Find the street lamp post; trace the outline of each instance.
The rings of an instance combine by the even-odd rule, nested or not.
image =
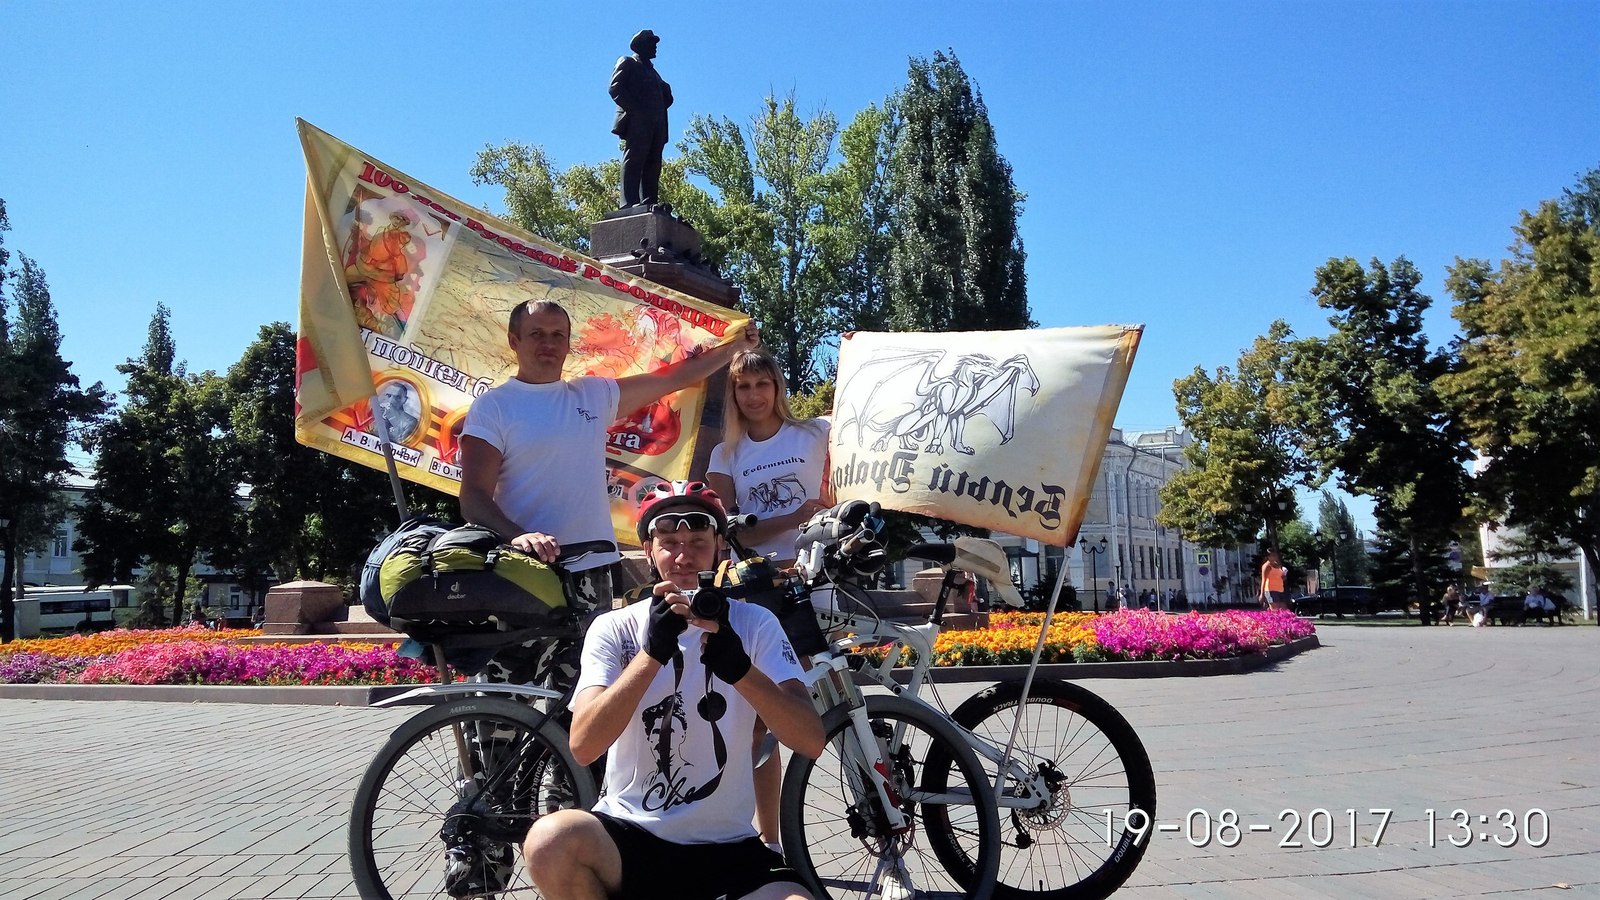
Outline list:
[[[1091,592],[1095,594],[1095,612],[1100,613],[1100,593],[1097,586],[1097,577],[1098,573],[1097,566],[1098,556],[1107,550],[1107,540],[1106,536],[1101,536],[1097,546],[1090,544],[1086,538],[1080,538],[1079,544],[1080,552],[1089,556],[1091,563],[1092,571],[1090,583]]]
[[[1332,561],[1332,565],[1335,587],[1337,587],[1339,582],[1338,573],[1338,555],[1340,547],[1349,540],[1351,535],[1349,531],[1341,527],[1337,533],[1337,537],[1338,543],[1335,543]]]

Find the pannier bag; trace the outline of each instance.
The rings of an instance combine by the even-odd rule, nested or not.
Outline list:
[[[827,650],[827,642],[819,627],[812,605],[804,596],[797,581],[781,572],[766,557],[754,557],[733,563],[723,563],[717,583],[728,596],[765,607],[776,616],[794,650],[805,657]]]
[[[379,586],[391,622],[395,628],[432,630],[436,626],[494,625],[501,630],[550,629],[554,635],[574,621],[557,572],[535,557],[503,543],[499,534],[482,526],[468,525],[429,535],[418,532],[401,539],[380,565]]]
[[[375,621],[385,625],[390,625],[388,605],[381,588],[380,579],[383,562],[404,541],[412,541],[420,544],[423,549],[438,535],[450,530],[453,526],[445,521],[422,515],[415,515],[410,517],[396,530],[384,538],[369,555],[364,563],[359,588],[359,596],[366,611]]]

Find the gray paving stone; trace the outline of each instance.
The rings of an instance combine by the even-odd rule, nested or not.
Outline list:
[[[1247,834],[1236,847],[1193,848],[1181,835],[1159,834],[1119,898],[1426,898],[1499,896],[1569,884],[1562,896],[1600,896],[1600,780],[1595,766],[1600,726],[1593,699],[1600,694],[1600,628],[1421,629],[1332,626],[1321,629],[1322,648],[1247,674],[1176,680],[1100,679],[1082,682],[1121,710],[1144,741],[1159,779],[1158,821],[1180,821],[1190,809],[1236,811],[1242,820],[1273,824],[1272,834]],[[356,782],[387,733],[416,711],[300,706],[0,700],[0,822],[0,898],[115,900],[213,896],[223,900],[269,900],[352,896],[343,835]],[[1443,819],[1456,807],[1484,814],[1541,807],[1551,820],[1547,846],[1453,848],[1444,840]],[[39,734],[49,734],[59,747],[94,747],[94,793],[60,788],[58,766],[39,771]],[[1336,842],[1328,848],[1280,849],[1279,813],[1320,808],[1334,812]],[[1370,806],[1394,811],[1381,843],[1371,847]],[[1343,809],[1357,808],[1363,843],[1350,849]],[[982,684],[942,687],[947,705],[958,702]],[[1435,809],[1438,834],[1430,846],[1423,815]]]

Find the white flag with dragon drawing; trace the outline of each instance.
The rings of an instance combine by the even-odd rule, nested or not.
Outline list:
[[[1017,331],[926,333],[851,333],[841,341],[830,451],[830,482],[838,500],[874,500],[886,508],[922,514],[1065,546],[1075,540],[1142,332],[1142,326],[1109,325]]]

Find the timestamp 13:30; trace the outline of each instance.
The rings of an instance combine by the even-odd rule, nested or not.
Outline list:
[[[1107,847],[1119,840],[1118,819],[1137,844],[1142,844],[1154,833],[1183,834],[1191,845],[1200,849],[1211,846],[1236,847],[1250,834],[1279,834],[1278,847],[1287,849],[1326,848],[1338,843],[1350,847],[1379,846],[1388,834],[1394,811],[1388,808],[1330,810],[1318,807],[1305,812],[1289,808],[1281,810],[1273,821],[1249,821],[1230,808],[1214,814],[1204,808],[1191,809],[1181,822],[1154,821],[1143,809],[1134,808],[1124,813],[1109,809],[1101,809]],[[1530,808],[1520,814],[1504,808],[1492,814],[1473,814],[1458,808],[1441,817],[1434,808],[1423,809],[1427,847],[1440,847],[1440,838],[1457,849],[1489,841],[1505,849],[1520,844],[1536,848],[1545,846],[1550,838],[1547,812],[1539,808]],[[1484,829],[1475,831],[1474,822]]]

